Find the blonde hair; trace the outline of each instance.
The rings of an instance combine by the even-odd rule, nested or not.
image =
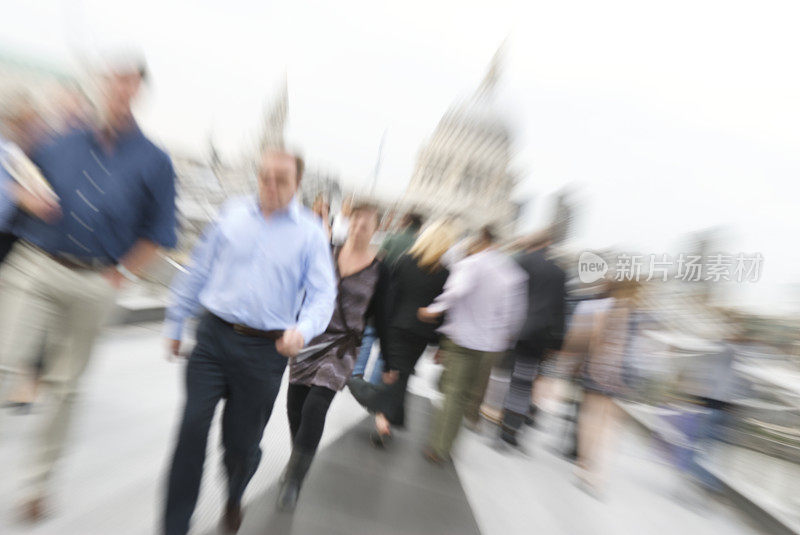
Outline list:
[[[454,244],[456,240],[457,234],[455,227],[452,222],[445,220],[441,220],[431,224],[422,232],[408,252],[409,255],[416,259],[418,265],[423,268],[434,269],[440,262],[442,257]]]

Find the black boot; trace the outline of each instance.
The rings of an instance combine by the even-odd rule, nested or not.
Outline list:
[[[280,486],[277,503],[278,508],[282,511],[289,512],[294,511],[303,482],[314,457],[314,453],[304,453],[294,448],[285,471],[285,476]]]
[[[229,503],[226,506],[224,514],[221,523],[221,530],[225,535],[238,533],[241,525],[243,516],[240,504],[236,503]]]
[[[500,438],[509,445],[516,447],[519,445],[517,438],[517,434],[524,421],[524,415],[523,415],[509,411],[505,411],[501,428]]]
[[[538,407],[531,403],[528,413],[525,417],[525,425],[532,427],[536,427],[536,419],[538,412]]]

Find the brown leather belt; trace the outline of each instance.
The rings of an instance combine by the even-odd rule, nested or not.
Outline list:
[[[237,333],[246,336],[264,338],[276,341],[282,337],[284,333],[284,330],[261,330],[249,327],[245,325],[233,323],[223,319],[216,315],[212,314],[216,319],[232,328]]]
[[[77,257],[57,255],[44,250],[26,241],[28,246],[43,254],[57,263],[71,270],[95,271],[98,272],[113,267],[113,263],[105,259],[93,258],[82,259]]]

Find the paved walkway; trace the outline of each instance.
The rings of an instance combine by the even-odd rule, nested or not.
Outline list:
[[[159,325],[121,327],[109,330],[99,345],[97,355],[87,375],[72,442],[55,483],[54,515],[34,528],[19,525],[14,518],[14,508],[27,439],[38,415],[23,416],[3,415],[0,424],[0,533],[7,535],[127,535],[155,533],[161,509],[164,469],[171,450],[182,397],[182,364],[166,362]],[[449,486],[454,494],[464,493],[481,533],[492,535],[536,534],[678,533],[682,535],[711,533],[744,534],[760,533],[730,506],[707,500],[698,503],[691,489],[651,452],[646,440],[631,427],[617,439],[610,485],[603,501],[588,496],[573,485],[572,466],[548,449],[557,438],[558,420],[542,421],[545,431],[530,432],[524,439],[531,456],[495,451],[490,437],[463,432],[455,456],[455,467],[463,490]],[[290,451],[283,388],[263,440],[264,458],[246,496],[247,503],[259,504],[278,477]],[[194,521],[194,533],[207,533],[217,524],[223,500],[218,432],[214,425],[203,488]],[[323,448],[334,443],[364,420],[365,413],[345,391],[334,399],[323,439]],[[356,503],[344,499],[330,506],[344,507],[337,518],[388,526],[386,530],[373,533],[405,533],[380,520],[373,509],[359,511]],[[426,359],[412,385],[413,391],[436,397],[431,386],[438,370]],[[408,456],[396,462],[418,463],[417,469],[428,470],[426,463],[412,451],[421,441],[411,439]],[[323,477],[333,467],[321,463],[314,478]],[[255,522],[263,504],[251,510],[249,522]],[[415,429],[409,436],[424,436],[424,430]],[[340,482],[342,492],[347,492],[347,481]],[[406,475],[413,481],[413,470]]]

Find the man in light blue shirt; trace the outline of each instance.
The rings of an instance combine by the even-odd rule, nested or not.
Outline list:
[[[173,301],[168,310],[165,328],[173,354],[179,355],[184,320],[205,308],[197,330],[197,343],[188,361],[186,404],[168,482],[164,529],[167,535],[187,533],[200,488],[209,427],[218,401],[226,397],[222,426],[224,462],[228,477],[228,499],[221,527],[234,534],[241,523],[241,498],[261,459],[260,442],[278,392],[288,358],[295,356],[306,343],[326,329],[333,312],[336,295],[334,270],[327,237],[313,214],[299,205],[295,197],[303,167],[301,159],[281,151],[267,151],[262,159],[258,182],[259,196],[229,201],[194,251],[191,269],[173,285]]]

